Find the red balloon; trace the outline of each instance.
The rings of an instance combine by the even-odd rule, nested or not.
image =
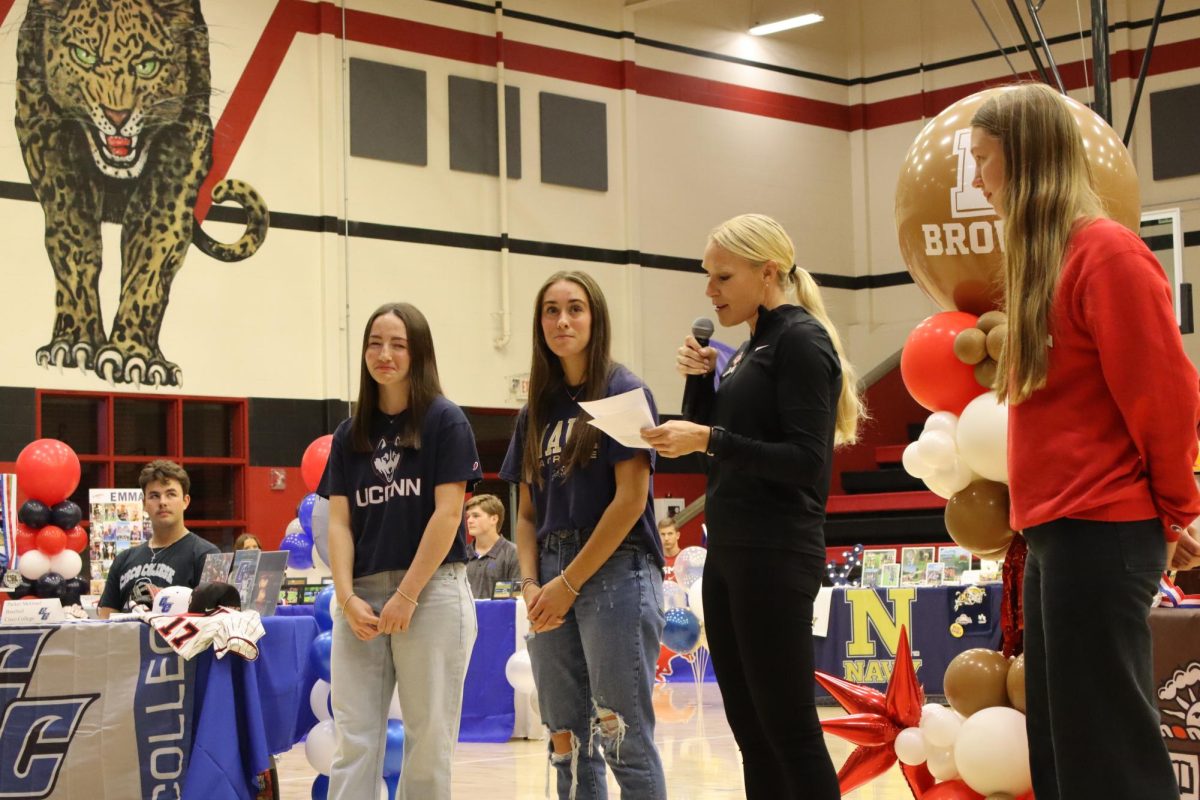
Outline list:
[[[973,367],[960,361],[953,351],[954,340],[961,331],[976,326],[977,316],[963,312],[954,311],[935,314],[918,324],[909,335],[901,354],[901,375],[906,388],[917,402],[930,411],[947,411],[958,415],[972,399],[986,391],[975,379]]]
[[[974,791],[961,780],[956,779],[936,784],[922,795],[922,800],[985,800],[985,796]]]
[[[865,713],[886,714],[886,701],[883,693],[871,687],[852,683],[820,671],[815,671],[815,679],[844,709],[852,714]]]
[[[821,725],[824,731],[856,744],[872,747],[886,745],[894,741],[901,729],[884,716],[870,713],[861,713],[822,721]]]
[[[66,535],[61,528],[48,524],[39,530],[36,537],[37,549],[48,556],[55,556],[64,550],[67,540]]]
[[[843,796],[885,772],[896,762],[897,758],[894,748],[890,746],[870,747],[860,747],[853,751],[840,768],[837,775],[841,792]]]
[[[899,640],[891,678],[890,677],[886,699],[888,716],[903,728],[914,727],[919,724],[924,698],[923,690],[916,677],[906,628],[901,626]]]
[[[32,550],[37,549],[36,543],[37,531],[29,528],[22,523],[18,522],[16,536],[16,549],[18,555],[22,555]]]
[[[80,481],[81,469],[77,455],[66,443],[53,439],[39,439],[26,446],[17,457],[18,486],[26,496],[52,506],[64,500],[74,492]]]
[[[322,436],[316,439],[307,447],[302,459],[301,470],[302,478],[309,492],[315,492],[323,475],[330,452],[333,437],[331,434]]]
[[[82,526],[76,526],[66,532],[66,548],[76,552],[81,552],[88,547],[89,542],[87,533]]]
[[[924,798],[927,792],[937,783],[929,771],[926,762],[918,765],[908,765],[901,762],[899,766],[906,781],[915,798]]]

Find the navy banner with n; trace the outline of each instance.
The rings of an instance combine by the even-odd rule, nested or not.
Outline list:
[[[951,660],[962,651],[973,648],[999,649],[1000,640],[999,612],[1002,590],[999,584],[987,586],[962,586],[835,589],[831,603],[827,636],[814,638],[816,669],[849,681],[886,691],[894,665],[901,628],[907,629],[918,680],[928,696],[941,696],[945,670]],[[828,697],[821,688],[817,686],[817,697]]]

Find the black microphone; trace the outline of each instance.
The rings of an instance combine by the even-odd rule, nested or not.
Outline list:
[[[693,422],[698,422],[698,407],[707,389],[706,384],[712,380],[709,374],[702,375],[688,375],[686,379],[681,412],[684,419]],[[702,348],[708,346],[710,339],[715,329],[714,323],[709,318],[701,317],[694,320],[691,331],[692,335]]]

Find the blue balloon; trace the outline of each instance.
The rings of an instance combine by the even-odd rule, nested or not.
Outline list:
[[[320,591],[315,599],[314,606],[314,616],[320,631],[331,631],[333,624],[331,613],[331,608],[335,593],[334,586],[330,585]]]
[[[394,800],[397,796],[398,786],[400,775],[397,774],[392,776],[384,776],[383,779],[387,787],[389,800]]]
[[[297,517],[306,535],[311,541],[313,529],[313,510],[320,496],[315,493],[310,493],[303,498],[300,503],[297,510]]]
[[[667,610],[665,615],[666,619],[662,634],[662,643],[670,650],[677,653],[686,655],[694,651],[698,646],[701,634],[701,624],[694,612],[686,608],[674,608]]]
[[[328,682],[331,680],[331,657],[333,642],[332,632],[328,631],[319,634],[312,642],[309,655],[310,663],[317,677]]]
[[[329,787],[329,776],[325,775],[318,775],[314,780],[311,791],[311,796],[312,800],[327,800]]]
[[[312,557],[313,542],[311,538],[301,533],[291,533],[284,536],[280,544],[280,549],[288,552],[288,566],[297,569],[309,569],[313,566]]]
[[[405,738],[405,731],[402,721],[390,719],[387,724],[386,745],[382,775],[385,779],[391,776],[399,776],[402,769]]]

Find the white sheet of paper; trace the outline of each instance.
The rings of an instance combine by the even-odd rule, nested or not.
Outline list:
[[[588,422],[624,446],[632,448],[650,449],[648,445],[641,439],[640,431],[655,425],[644,390],[640,388],[636,388],[622,394],[591,401],[580,402],[579,406],[593,418]]]

